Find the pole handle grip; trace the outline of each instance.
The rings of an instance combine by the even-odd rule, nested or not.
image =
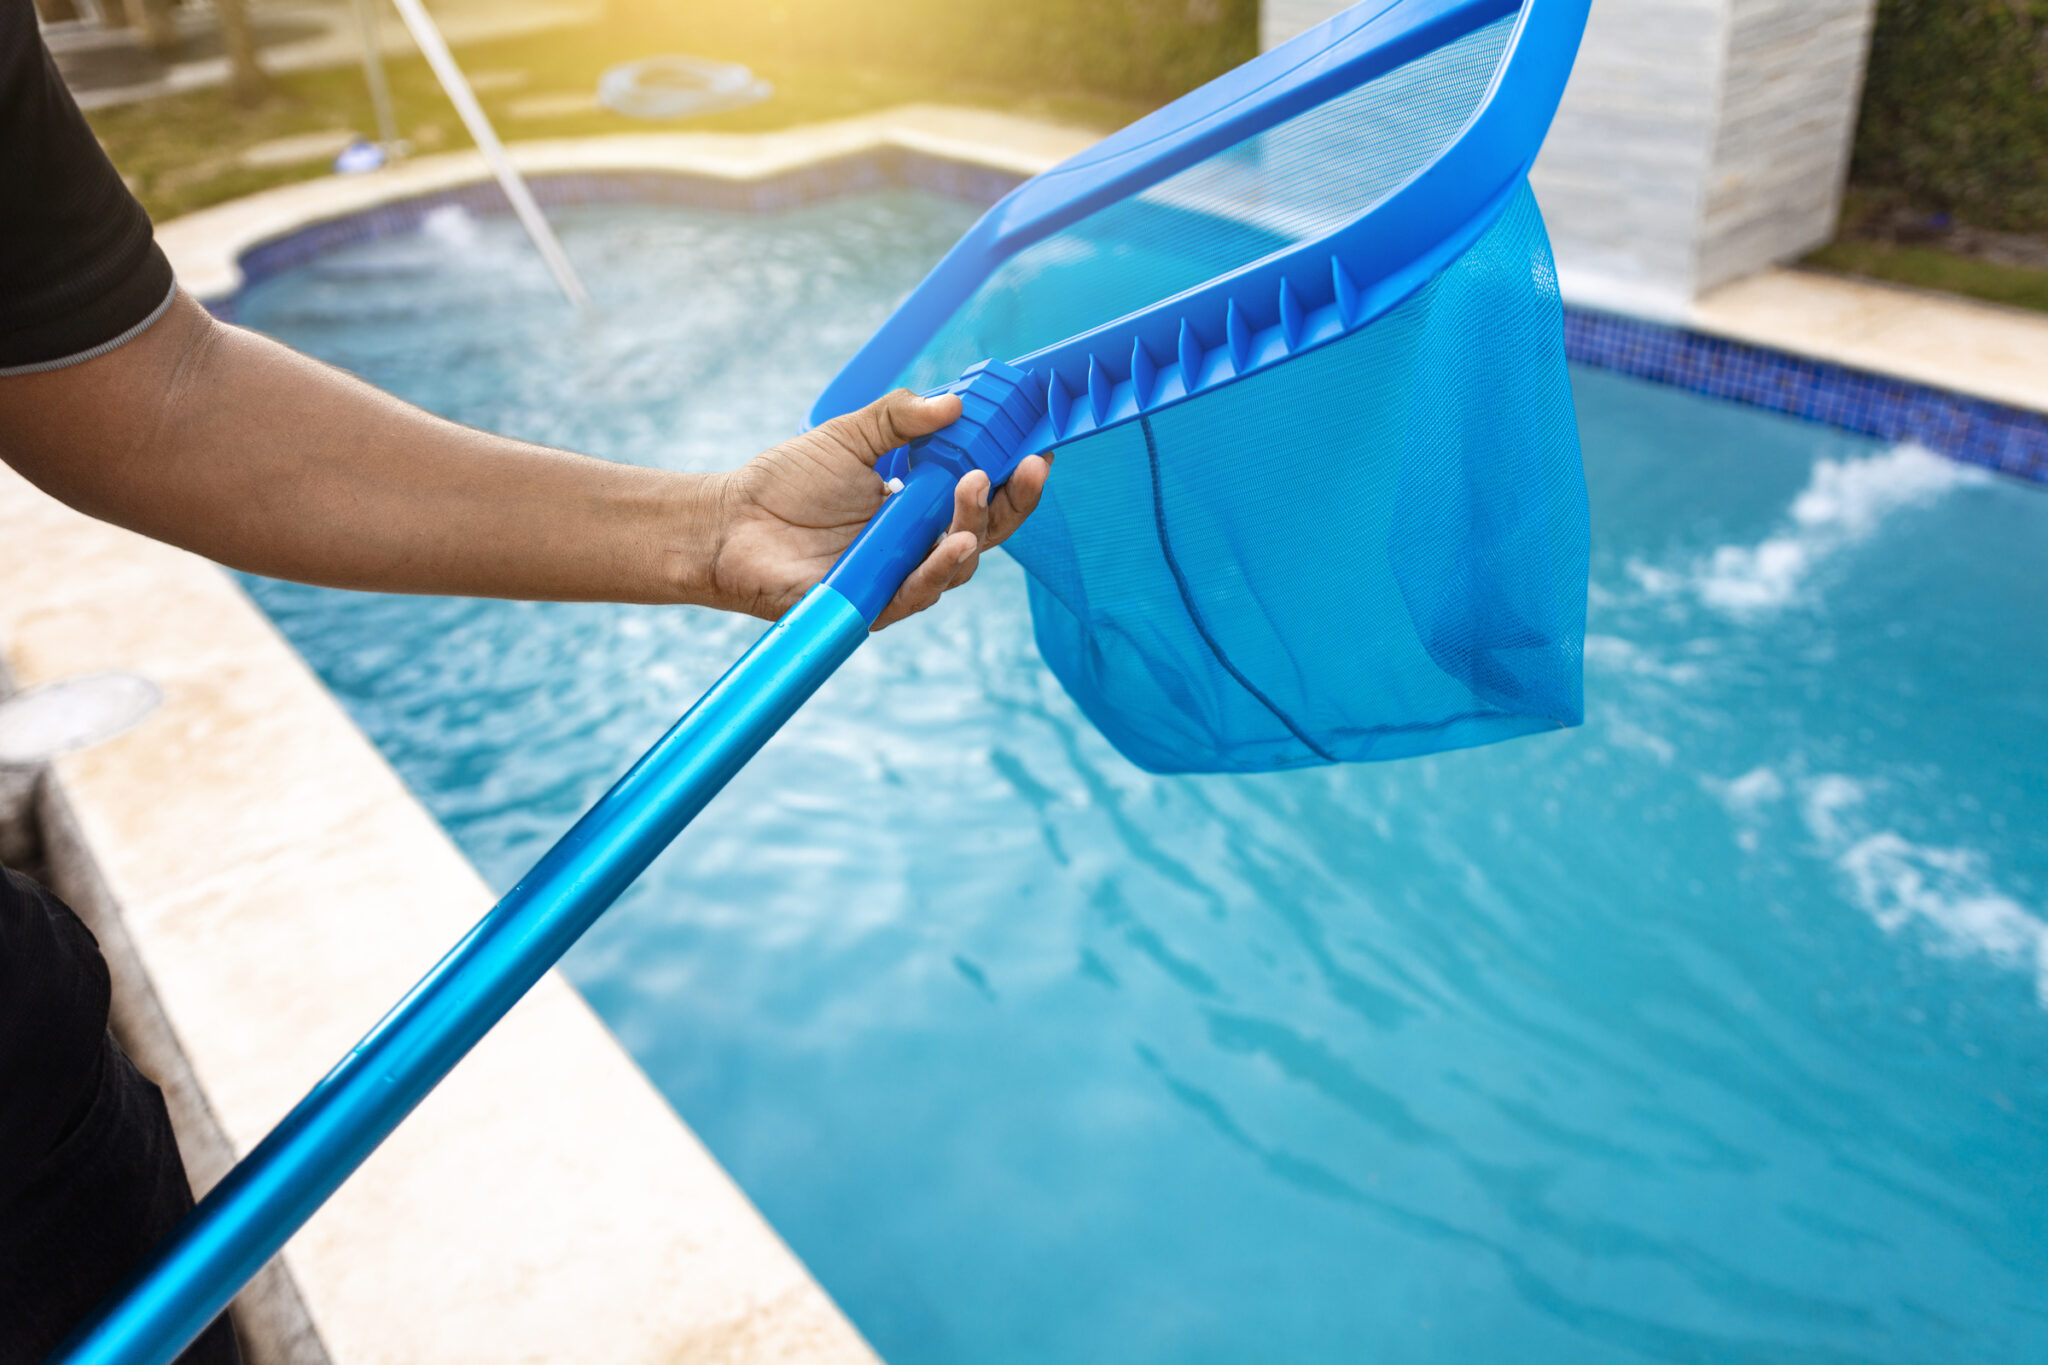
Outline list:
[[[976,468],[989,475],[992,489],[1001,485],[1030,451],[1026,442],[1044,413],[1043,389],[1031,373],[992,359],[966,369],[958,379],[926,396],[960,395],[963,415],[954,422],[882,457],[877,463],[878,475],[903,480],[822,580],[842,594],[872,625],[903,583],[949,526],[957,481]]]

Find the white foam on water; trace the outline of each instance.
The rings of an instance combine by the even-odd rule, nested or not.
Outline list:
[[[1784,782],[1771,766],[1762,765],[1733,779],[1718,782],[1710,780],[1709,785],[1734,815],[1747,819],[1757,818],[1763,807],[1782,799],[1786,790]]]
[[[1866,797],[1864,786],[1842,775],[1823,775],[1806,784],[1803,799],[1804,822],[1843,875],[1855,903],[1889,935],[1915,927],[1927,934],[1935,951],[1954,956],[1981,956],[2002,967],[2031,974],[2039,1003],[2048,1008],[2048,922],[1999,889],[1991,878],[1985,856],[1975,849],[1918,844],[1893,830],[1858,831],[1853,811]]]
[[[1811,566],[1817,547],[1794,536],[1770,538],[1752,547],[1722,546],[1716,550],[1707,569],[1695,582],[1700,596],[1708,605],[1739,612],[1780,606],[1789,601]]]
[[[1588,664],[1616,672],[1651,678],[1683,686],[1697,682],[1703,672],[1698,665],[1690,663],[1667,664],[1632,642],[1621,637],[1589,633],[1584,640],[1584,657]]]
[[[1894,512],[1933,502],[1955,488],[1988,481],[1986,472],[1936,455],[1917,445],[1906,443],[1878,456],[1857,460],[1820,460],[1790,508],[1791,529],[1752,545],[1721,545],[1691,577],[1691,584],[1706,604],[1736,614],[1779,608],[1790,602],[1818,564],[1848,547],[1868,539]]]
[[[1786,795],[1786,785],[1772,766],[1762,765],[1734,778],[1723,780],[1710,777],[1702,779],[1702,785],[1722,803],[1737,826],[1733,836],[1737,846],[1746,852],[1755,852],[1761,845],[1761,827],[1765,821],[1767,810]]]
[[[1637,724],[1623,716],[1611,714],[1606,718],[1603,728],[1607,737],[1617,748],[1645,754],[1660,764],[1669,766],[1677,756],[1676,747],[1666,738]]]
[[[451,204],[434,207],[422,217],[419,227],[421,235],[447,246],[458,248],[472,248],[480,239],[480,227],[475,217],[460,205]]]
[[[1809,830],[1822,845],[1830,848],[1841,845],[1850,837],[1844,822],[1844,813],[1863,802],[1867,796],[1864,786],[1845,776],[1837,774],[1823,774],[1805,783],[1803,794],[1803,814]]]
[[[1687,581],[1684,575],[1653,565],[1639,559],[1630,558],[1625,565],[1626,571],[1644,591],[1654,596],[1668,595],[1681,589]]]
[[[1932,503],[1954,489],[1991,481],[1986,471],[1943,458],[1909,442],[1867,459],[1817,460],[1807,483],[1788,508],[1789,528],[1753,544],[1722,545],[1684,573],[1633,558],[1623,567],[1639,588],[1654,597],[1690,592],[1712,608],[1743,616],[1780,608],[1793,601],[1815,569],[1829,558],[1873,536],[1895,512]]]

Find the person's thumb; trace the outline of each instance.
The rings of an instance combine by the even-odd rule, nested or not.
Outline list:
[[[959,417],[961,408],[959,396],[949,394],[934,398],[924,398],[905,388],[898,388],[856,411],[833,419],[819,427],[819,434],[831,438],[870,467],[886,452],[945,426]]]

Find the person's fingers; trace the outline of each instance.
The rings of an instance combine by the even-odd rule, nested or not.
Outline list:
[[[978,555],[978,541],[972,533],[956,531],[946,535],[921,564],[913,571],[875,623],[875,629],[880,629],[935,604],[965,566]]]
[[[1020,462],[1003,487],[991,501],[988,530],[983,539],[984,548],[1001,544],[1038,505],[1050,470],[1053,454],[1049,451],[1043,455],[1033,455]]]
[[[973,470],[956,484],[952,523],[947,534],[905,582],[875,624],[877,630],[934,605],[945,591],[970,581],[978,568],[981,549],[1002,541],[1037,504],[1049,470],[1050,455],[1027,457],[1012,474],[1002,491],[992,493],[988,475]]]
[[[977,571],[981,556],[979,548],[968,555],[956,570],[952,580],[948,583],[946,591],[951,591],[969,582]]]
[[[960,417],[960,397],[950,394],[927,399],[900,387],[861,409],[825,422],[817,433],[832,440],[872,467],[880,456],[909,441],[942,428]]]
[[[972,470],[956,484],[954,512],[950,528],[952,532],[967,531],[975,535],[977,547],[987,544],[987,535],[990,519],[990,501],[991,483],[987,474],[979,470]]]

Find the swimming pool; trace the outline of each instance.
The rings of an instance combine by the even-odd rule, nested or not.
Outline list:
[[[1118,759],[1034,659],[1019,570],[994,556],[971,588],[858,656],[567,960],[572,980],[893,1365],[962,1361],[2008,1361],[2048,1356],[2048,639],[2048,494],[1922,454],[1589,370],[1575,372],[1595,522],[1585,728],[1440,758],[1245,778],[1152,778]],[[773,442],[975,210],[906,191],[757,216],[624,205],[559,213],[562,235],[607,310],[594,327],[571,324],[509,222],[438,210],[419,234],[352,245],[247,290],[238,317],[452,417],[620,459],[712,469]],[[249,587],[495,886],[505,887],[753,637],[756,624],[688,610],[369,597],[249,580]]]

